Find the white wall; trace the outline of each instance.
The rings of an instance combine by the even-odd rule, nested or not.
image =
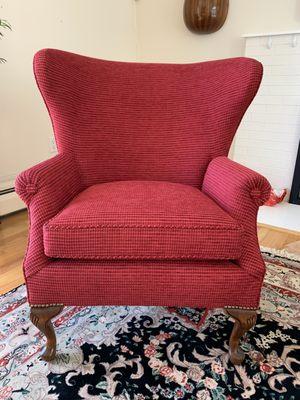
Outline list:
[[[243,119],[236,136],[233,158],[237,161],[259,172],[268,178],[273,187],[280,189],[284,188],[291,189],[294,170],[300,135],[300,34],[287,34],[246,38],[246,44],[245,55],[259,60],[264,65],[264,76],[259,90],[254,100]]]
[[[136,52],[135,4],[133,0],[6,0],[0,2],[0,18],[6,19],[12,24],[13,32],[4,31],[5,36],[0,43],[0,56],[7,59],[7,63],[0,66],[0,183],[2,188],[10,186],[10,182],[18,172],[40,161],[50,157],[50,138],[52,134],[51,124],[42,100],[35,84],[32,69],[32,61],[34,53],[41,48],[49,47],[56,48],[102,58],[120,60],[136,60]]]
[[[197,61],[239,56],[244,54],[244,41],[240,36],[245,33],[292,30],[300,28],[300,0],[230,0],[228,16],[224,25],[218,32],[208,35],[199,35],[191,33],[185,26],[183,20],[183,8],[184,0],[137,0],[138,42],[138,55],[141,60],[146,61],[184,62]]]
[[[12,32],[5,32],[5,37],[0,43],[0,56],[7,58],[7,63],[0,67],[0,188],[9,187],[17,172],[51,156],[50,141],[52,130],[49,118],[35,84],[32,71],[32,55],[39,49],[46,47],[53,47],[97,57],[118,60],[133,60],[161,62],[188,62],[239,56],[244,54],[245,43],[241,36],[246,33],[277,31],[288,31],[300,28],[300,0],[230,0],[229,14],[224,26],[220,31],[210,35],[197,35],[190,32],[185,26],[183,20],[183,0],[0,0],[0,18],[9,20],[13,28]]]
[[[160,62],[192,62],[241,56],[245,55],[245,39],[241,36],[248,33],[273,32],[300,30],[300,0],[230,0],[228,16],[223,27],[218,32],[207,35],[198,35],[191,32],[186,28],[183,19],[183,8],[184,0],[137,0],[138,58],[143,61]],[[251,139],[244,141],[245,134],[236,133],[239,140],[239,154],[235,157],[235,143],[231,148],[230,157],[237,159],[242,163],[260,171],[268,176],[275,187],[291,187],[291,166],[294,162],[297,148],[295,144],[299,137],[299,132],[282,128],[289,118],[292,109],[287,107],[279,114],[274,110],[269,112],[270,116],[269,122],[280,121],[273,130],[267,124],[267,120],[263,122],[265,131],[256,134],[256,138],[260,136],[261,140],[256,140],[249,150],[247,147]],[[278,165],[276,169],[277,179],[272,171],[273,165],[268,161],[277,157]],[[248,115],[254,124],[255,118],[254,113]],[[289,149],[282,145],[282,140],[289,143]],[[300,116],[297,111],[291,124]],[[275,91],[282,90],[282,86],[274,88]],[[287,169],[283,172],[279,173],[279,168]],[[277,96],[276,101],[286,101],[281,99]],[[300,87],[295,87],[291,90],[297,91]],[[258,159],[258,155],[264,154],[265,156]],[[274,142],[273,147],[267,143]],[[273,134],[276,127],[277,135]],[[249,56],[255,57],[253,52]]]

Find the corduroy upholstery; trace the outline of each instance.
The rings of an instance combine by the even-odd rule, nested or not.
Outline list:
[[[231,161],[226,157],[235,132],[260,83],[262,67],[256,60],[241,58],[191,64],[150,64],[103,61],[47,48],[37,53],[34,62],[35,75],[53,124],[59,155],[20,174],[16,182],[16,191],[28,206],[30,218],[30,234],[24,266],[29,301],[32,305],[62,303],[66,305],[137,304],[219,307],[257,307],[264,273],[264,264],[259,252],[256,229],[257,208],[268,198],[270,187],[266,179],[254,172]]]

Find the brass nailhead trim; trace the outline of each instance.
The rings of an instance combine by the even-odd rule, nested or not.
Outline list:
[[[233,306],[225,306],[224,309],[234,309],[249,310],[258,310],[258,309],[253,307],[249,307]]]
[[[50,303],[48,304],[30,304],[30,307],[35,307],[44,308],[54,306],[64,306],[64,304],[62,303]],[[225,306],[222,308],[227,309],[233,309],[250,310],[258,310],[257,308],[251,307],[232,306],[231,306]]]
[[[64,304],[60,303],[52,303],[48,304],[30,304],[29,303],[30,307],[34,307],[43,308],[55,306],[64,306]]]

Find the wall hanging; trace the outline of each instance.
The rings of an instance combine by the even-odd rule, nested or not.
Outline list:
[[[189,30],[195,33],[202,34],[206,34],[215,32],[219,30],[223,25],[226,19],[228,11],[229,5],[229,0],[185,0],[184,5],[184,21],[186,25]]]

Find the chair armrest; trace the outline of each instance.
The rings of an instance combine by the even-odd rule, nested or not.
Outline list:
[[[80,176],[75,163],[71,155],[65,154],[58,154],[58,155],[35,166],[21,173],[17,178],[15,184],[15,190],[28,207],[30,227],[27,251],[24,262],[24,268],[25,278],[39,271],[48,260],[44,253],[43,240],[43,224],[58,213],[68,202],[83,189],[81,182]]]
[[[264,275],[264,267],[259,250],[257,235],[257,214],[259,206],[263,204],[269,197],[271,187],[266,178],[250,169],[235,162],[225,157],[217,157],[211,161],[207,169],[203,182],[202,191],[215,201],[243,227],[245,237],[243,254],[239,264],[251,274],[260,277]]]
[[[20,198],[24,201],[27,206],[31,203],[32,199],[39,193],[40,194],[45,192],[52,197],[61,197],[59,198],[68,197],[74,194],[81,185],[80,178],[77,168],[71,156],[66,154],[58,154],[52,158],[42,162],[20,173],[15,182],[15,189]]]
[[[226,157],[217,157],[211,161],[207,169],[204,179],[202,190],[236,218],[239,216],[244,218],[243,210],[248,210],[249,207],[255,210],[267,200],[269,196],[271,187],[266,178],[254,171],[231,160]]]

